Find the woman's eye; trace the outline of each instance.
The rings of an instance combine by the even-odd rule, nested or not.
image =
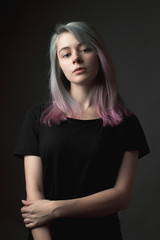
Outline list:
[[[81,52],[88,52],[90,50],[87,48],[83,49],[82,48]]]
[[[67,58],[71,55],[68,53],[64,55],[63,54],[63,58]]]

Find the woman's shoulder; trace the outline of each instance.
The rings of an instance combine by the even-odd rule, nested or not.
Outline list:
[[[27,110],[27,114],[32,114],[38,116],[40,116],[46,108],[47,108],[52,105],[52,102],[48,102],[50,101],[46,102],[43,102],[37,103],[33,105]]]
[[[37,124],[37,123],[40,124],[42,115],[46,108],[47,109],[51,104],[51,102],[39,102],[41,103],[37,103],[28,108],[25,113],[25,117],[24,119],[25,123],[29,123],[28,124],[32,123]]]
[[[124,116],[122,121],[116,126],[115,125],[116,130],[117,128],[119,129],[123,129],[125,128],[126,130],[131,128],[133,129],[138,127],[142,125],[141,124],[138,117],[137,116],[134,112],[130,112],[129,114]]]
[[[122,122],[122,123],[135,122],[139,121],[137,116],[134,112],[130,112],[130,114],[124,117],[124,118]]]
[[[124,136],[124,135],[126,136],[133,135],[131,136],[136,136],[136,138],[142,137],[144,134],[143,128],[141,123],[139,119],[140,118],[136,116],[138,115],[136,114],[133,112],[127,116],[125,116],[122,122],[115,127],[115,131],[116,133]]]

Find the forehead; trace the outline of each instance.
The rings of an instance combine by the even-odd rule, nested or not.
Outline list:
[[[71,47],[73,45],[77,45],[81,43],[72,35],[72,34],[68,32],[63,32],[65,33],[60,34],[58,38],[57,45],[57,50],[59,50],[64,47]]]

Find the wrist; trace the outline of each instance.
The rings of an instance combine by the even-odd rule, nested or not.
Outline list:
[[[74,216],[74,210],[77,200],[75,199],[71,199],[73,200],[64,200],[52,201],[52,213],[53,219],[61,218],[66,217],[70,217]]]
[[[55,219],[63,217],[63,208],[65,204],[65,200],[54,200],[50,202],[52,203],[51,204],[50,207],[51,205],[52,215],[52,219]]]

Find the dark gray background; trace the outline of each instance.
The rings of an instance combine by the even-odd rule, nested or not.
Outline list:
[[[25,239],[25,229],[20,215],[21,199],[25,199],[25,189],[24,180],[23,161],[13,157],[13,152],[18,139],[26,110],[35,104],[47,99],[48,95],[49,67],[49,47],[50,39],[56,23],[61,23],[75,20],[86,21],[92,24],[99,32],[106,44],[108,51],[112,58],[116,69],[118,83],[120,92],[128,107],[133,110],[138,117],[144,129],[151,151],[151,153],[139,161],[138,171],[131,203],[129,209],[120,213],[124,240],[143,240],[160,239],[159,226],[159,204],[160,200],[159,185],[160,180],[159,169],[160,165],[159,156],[160,117],[159,110],[159,87],[160,26],[160,8],[159,1],[100,1],[96,2],[92,1],[15,1],[5,1],[1,6],[1,14],[2,18],[1,25],[1,64],[2,70],[0,102],[1,106],[1,160],[0,181],[1,185],[0,230],[0,238],[8,240],[14,239],[19,240]]]

